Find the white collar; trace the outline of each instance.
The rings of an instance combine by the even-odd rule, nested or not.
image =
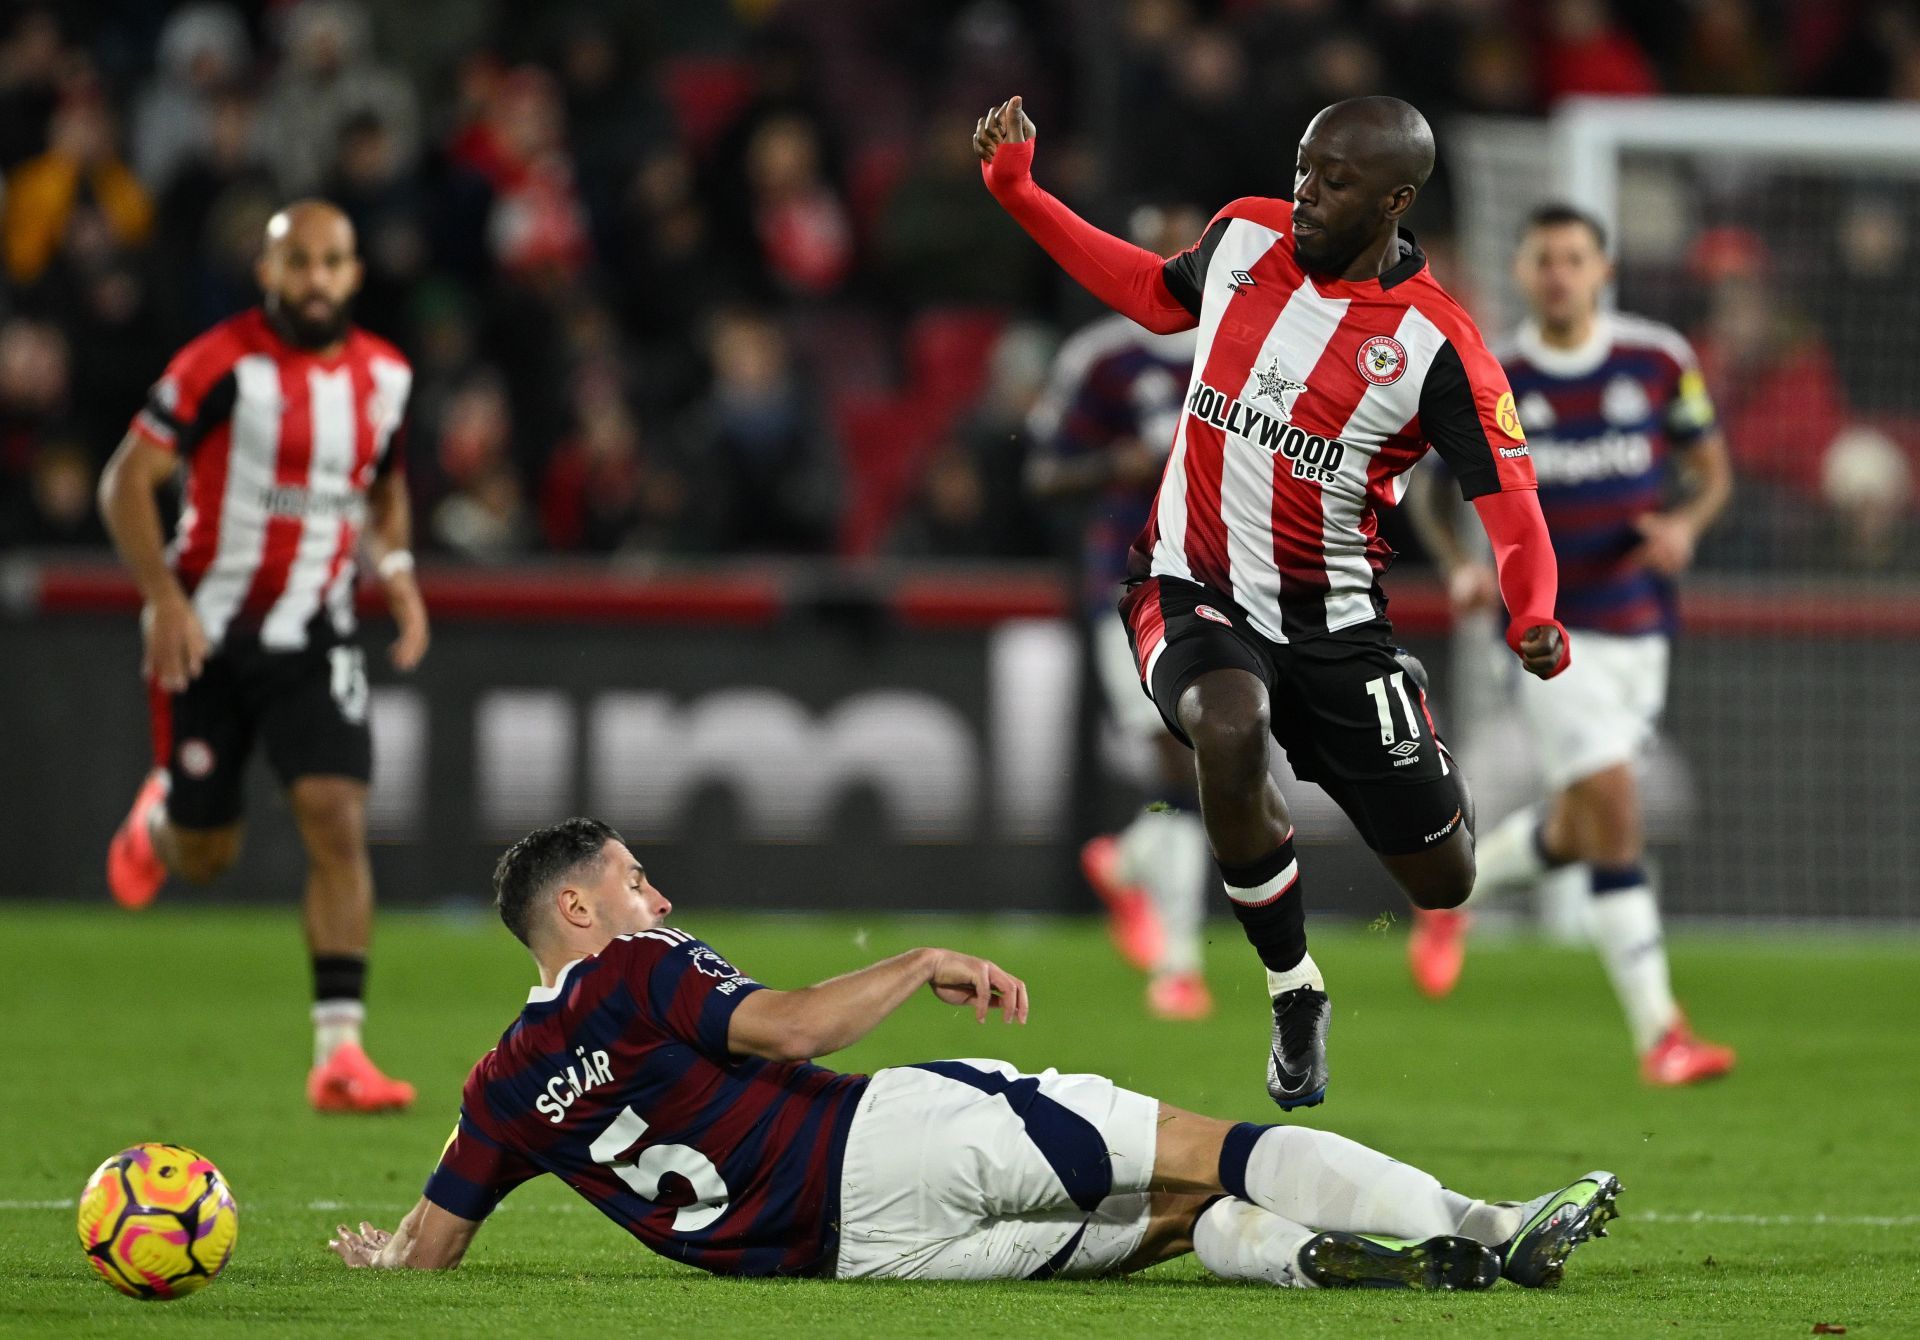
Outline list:
[[[1560,377],[1576,377],[1592,373],[1604,362],[1614,343],[1613,324],[1607,312],[1596,313],[1588,339],[1580,346],[1570,349],[1547,345],[1537,322],[1530,319],[1520,327],[1515,340],[1518,351],[1543,372]]]
[[[558,998],[565,984],[566,979],[571,970],[585,959],[574,959],[560,969],[552,986],[537,985],[530,989],[528,997],[528,1004],[548,1003]]]

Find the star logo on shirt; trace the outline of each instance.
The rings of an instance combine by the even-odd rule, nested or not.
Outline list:
[[[1293,407],[1299,395],[1307,389],[1304,383],[1287,378],[1281,372],[1277,360],[1272,360],[1266,366],[1255,369],[1255,377],[1258,384],[1257,394],[1266,398],[1279,407],[1281,419],[1290,420]]]

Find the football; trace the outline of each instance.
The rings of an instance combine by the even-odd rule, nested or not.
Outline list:
[[[173,1299],[198,1291],[218,1276],[230,1260],[237,1237],[237,1204],[223,1176],[211,1161],[191,1149],[171,1144],[144,1143],[119,1152],[102,1163],[90,1177],[79,1200],[77,1233],[93,1269],[119,1292],[140,1299]]]

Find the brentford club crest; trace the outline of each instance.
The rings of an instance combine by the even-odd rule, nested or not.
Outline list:
[[[1387,385],[1396,382],[1405,373],[1407,360],[1405,348],[1397,339],[1387,335],[1376,335],[1365,341],[1357,353],[1357,368],[1366,380],[1375,385]]]
[[[214,751],[207,741],[199,738],[188,738],[180,743],[178,750],[178,759],[181,770],[189,777],[199,780],[210,776],[215,767],[216,757]]]

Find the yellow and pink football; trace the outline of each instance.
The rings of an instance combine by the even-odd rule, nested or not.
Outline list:
[[[171,1144],[144,1143],[122,1151],[103,1162],[88,1181],[79,1201],[78,1228],[81,1244],[95,1270],[118,1291],[139,1299],[172,1299],[196,1292],[218,1276],[230,1259],[237,1236],[237,1205],[224,1178],[212,1162],[191,1149]]]

